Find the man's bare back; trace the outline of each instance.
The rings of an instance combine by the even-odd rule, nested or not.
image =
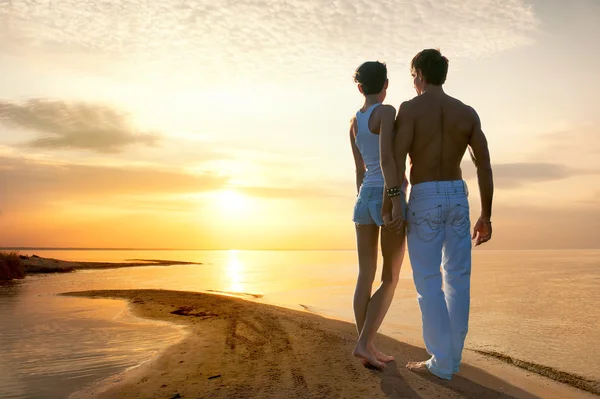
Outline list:
[[[477,138],[472,141],[473,135],[478,136],[478,119],[474,110],[460,101],[445,94],[442,90],[429,91],[403,104],[402,122],[413,125],[414,136],[408,152],[411,164],[410,180],[413,185],[430,181],[449,181],[462,179],[462,173],[460,165],[467,147],[471,144],[476,144]]]

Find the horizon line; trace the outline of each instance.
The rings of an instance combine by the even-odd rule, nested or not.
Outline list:
[[[14,246],[10,247],[0,247],[0,250],[104,250],[124,250],[128,251],[139,250],[173,251],[229,251],[233,250],[244,251],[320,251],[339,251],[356,250],[356,248],[342,248],[318,249],[316,248],[312,249],[306,248],[302,249],[286,248],[281,249],[275,248],[254,248],[250,249],[228,248],[227,249],[221,248],[210,249],[204,248],[154,248],[132,247],[21,247]]]
[[[81,251],[356,251],[356,248],[331,248],[327,249],[309,248],[298,249],[290,248],[254,248],[250,249],[230,248],[217,248],[211,249],[203,248],[153,248],[131,247],[26,247],[13,246],[9,247],[0,247],[0,250],[11,250],[15,251],[24,250],[58,250]],[[499,248],[491,250],[525,251],[541,251],[564,250],[600,250],[600,247],[581,247],[577,248]],[[477,250],[489,250],[484,247]]]

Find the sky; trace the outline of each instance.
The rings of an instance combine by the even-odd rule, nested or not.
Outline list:
[[[600,56],[595,38],[600,37],[600,3],[594,0],[557,1],[483,0],[409,1],[321,0],[170,0],[160,1],[0,0],[0,247],[76,247],[228,249],[355,249],[355,233],[351,218],[356,193],[353,162],[348,136],[349,120],[363,103],[351,74],[365,60],[383,60],[388,66],[390,83],[386,102],[396,106],[415,95],[408,65],[412,57],[423,48],[439,48],[451,61],[445,92],[476,108],[489,141],[496,186],[493,216],[494,236],[488,249],[551,249],[600,248],[600,117],[598,107]],[[464,176],[469,185],[473,221],[480,210],[475,170],[465,157]]]

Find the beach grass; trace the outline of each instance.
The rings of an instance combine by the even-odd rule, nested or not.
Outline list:
[[[21,279],[25,277],[24,265],[17,251],[0,251],[0,280],[4,280]]]

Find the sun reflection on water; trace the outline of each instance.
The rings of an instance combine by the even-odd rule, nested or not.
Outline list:
[[[227,290],[233,292],[244,292],[244,289],[242,275],[245,269],[244,263],[240,261],[237,250],[230,250],[226,270],[226,278],[229,284]]]

